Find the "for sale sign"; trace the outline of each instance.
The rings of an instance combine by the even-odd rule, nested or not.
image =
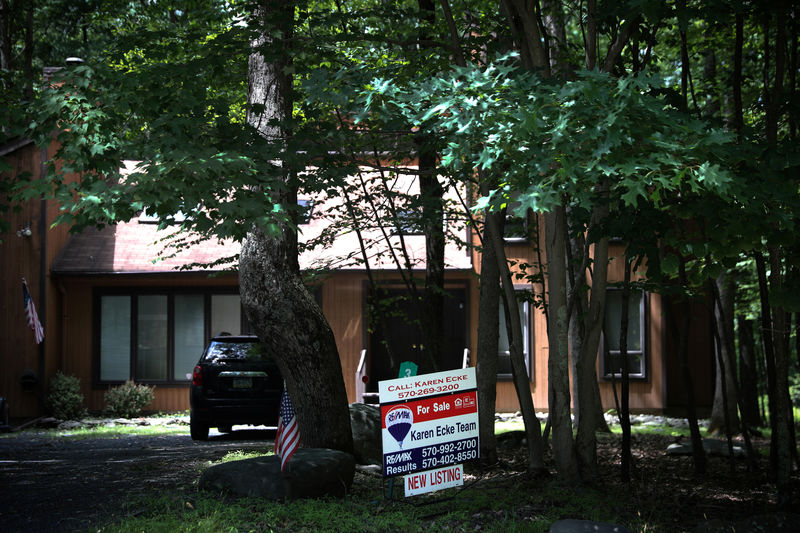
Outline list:
[[[383,454],[383,475],[387,477],[440,468],[479,458],[479,443],[477,397],[477,385],[474,368],[463,369],[378,382],[381,405]]]

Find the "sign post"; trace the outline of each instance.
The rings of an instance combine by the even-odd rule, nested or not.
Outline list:
[[[477,396],[477,384],[474,367],[456,370],[402,378],[378,382],[381,407],[383,456],[383,477],[406,475],[405,484],[406,496],[439,490],[463,484],[463,462],[479,458],[479,442]]]

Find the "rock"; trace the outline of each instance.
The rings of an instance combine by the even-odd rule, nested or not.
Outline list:
[[[45,417],[36,421],[36,426],[42,428],[56,428],[63,422],[53,417]]]
[[[72,420],[68,420],[70,421],[65,421],[60,423],[57,427],[60,430],[71,430],[76,429],[82,427],[82,423],[78,421]]]
[[[527,436],[524,430],[514,430],[500,433],[496,436],[497,445],[498,449],[510,450],[520,448],[527,444]]]
[[[706,453],[710,455],[721,456],[727,457],[729,453],[727,441],[716,439],[703,439],[703,446]],[[674,443],[669,446],[665,452],[669,455],[692,455],[692,447],[691,442],[685,442],[683,443]],[[746,451],[740,446],[733,445],[733,453],[734,457],[746,457]]]
[[[349,405],[355,459],[358,464],[382,464],[382,448],[381,429],[380,410],[378,406],[356,403]]]
[[[762,533],[766,532],[775,533],[793,533],[800,530],[800,515],[794,513],[790,513],[778,512],[780,513],[766,514],[753,516],[736,522],[732,521],[718,519],[705,521],[698,524],[694,531],[696,533],[728,533],[733,531],[737,533]]]
[[[630,533],[630,530],[625,527],[614,524],[585,520],[568,519],[558,521],[552,524],[548,533]]]
[[[297,450],[287,465],[291,471],[285,475],[280,471],[280,458],[274,455],[228,462],[212,466],[202,474],[199,483],[199,489],[234,493],[241,496],[256,497],[273,500],[312,498],[324,496],[343,496],[351,486],[355,470],[355,461],[352,455],[340,451],[328,449],[302,448]]]

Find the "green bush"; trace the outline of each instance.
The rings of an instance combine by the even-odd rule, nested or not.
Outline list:
[[[131,381],[128,381],[122,385],[109,389],[104,396],[108,409],[113,416],[125,418],[132,418],[140,415],[142,411],[154,398],[154,387],[136,384]]]
[[[87,411],[83,405],[84,397],[80,390],[80,382],[77,377],[65,375],[59,371],[50,379],[50,391],[47,398],[47,404],[52,415],[59,420],[77,420],[87,415]]]

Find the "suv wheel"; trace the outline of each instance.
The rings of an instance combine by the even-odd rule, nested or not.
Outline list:
[[[209,432],[209,424],[203,424],[190,417],[190,435],[193,440],[207,440]]]

